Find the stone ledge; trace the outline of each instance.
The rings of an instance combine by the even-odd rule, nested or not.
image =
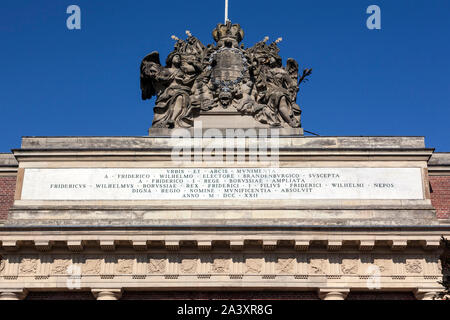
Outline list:
[[[91,200],[78,201],[76,200],[67,201],[47,200],[16,200],[14,205],[11,211],[43,211],[100,212],[105,211],[110,212],[121,211],[138,212],[143,213],[151,211],[183,211],[187,210],[194,211],[211,211],[211,208],[218,212],[229,210],[253,211],[268,210],[280,210],[284,211],[295,210],[332,210],[336,211],[349,210],[434,210],[430,200],[349,200],[327,199],[320,200],[314,199],[307,200],[303,199],[297,200],[247,200],[239,199],[232,202],[234,203],[227,203],[223,200],[203,200],[200,202],[197,200],[172,200],[169,204],[163,200],[107,200],[103,201]]]
[[[175,229],[180,228],[194,228],[198,227],[213,228],[246,228],[250,227],[273,228],[293,227],[308,228],[321,227],[330,228],[334,227],[351,228],[387,228],[430,227],[441,226],[446,228],[450,225],[431,224],[423,220],[412,220],[408,224],[399,222],[394,224],[387,220],[372,222],[360,220],[355,220],[350,223],[342,220],[335,219],[333,220],[327,219],[311,221],[309,220],[294,220],[290,219],[276,220],[268,220],[261,223],[251,223],[243,221],[227,220],[217,220],[208,222],[196,220],[187,220],[183,221],[173,220],[169,221],[151,220],[124,224],[124,220],[113,221],[104,219],[106,220],[98,220],[94,226],[91,220],[58,221],[44,220],[34,223],[29,220],[16,220],[9,223],[4,227],[52,227],[57,226],[61,227],[65,226],[70,227],[72,226],[88,228],[93,227],[140,227],[163,228],[170,227]]]
[[[0,229],[0,253],[5,254],[23,253],[40,255],[55,252],[61,254],[65,252],[77,252],[92,253],[93,251],[105,254],[105,252],[127,253],[164,252],[180,251],[187,252],[229,252],[243,251],[260,252],[264,251],[291,252],[340,252],[348,254],[355,252],[397,252],[394,254],[403,254],[407,251],[411,254],[440,254],[440,239],[442,235],[446,236],[450,234],[450,228],[441,231],[429,229],[415,230],[393,230],[385,229],[381,230],[373,229],[369,231],[359,230],[335,230],[331,233],[322,228],[315,230],[251,230],[243,228],[238,230],[186,230],[160,230],[156,229],[150,230],[142,228],[137,231],[124,229],[115,231],[111,228],[104,230],[80,228],[79,230],[51,230],[35,227],[28,231]]]
[[[429,161],[428,162],[428,170],[430,175],[435,176],[450,176],[450,153],[433,153],[433,154]]]
[[[140,208],[120,208],[116,209],[99,207],[93,208],[67,208],[59,207],[51,208],[27,207],[14,206],[10,213],[5,225],[37,226],[50,225],[68,226],[75,225],[81,225],[89,227],[98,226],[127,226],[148,225],[157,226],[168,225],[176,227],[189,226],[207,227],[216,226],[271,226],[349,226],[409,226],[440,225],[433,208],[429,205],[423,205],[415,206],[411,203],[411,207],[406,206],[396,206],[383,208],[358,206],[353,208],[341,208],[337,206],[330,208],[291,206],[286,208],[278,207],[269,208],[259,207],[255,208],[229,207],[220,210],[212,209],[218,207],[200,208],[187,206],[175,208],[154,207]]]
[[[202,128],[201,133],[203,135],[212,129],[216,132],[220,132],[223,136],[227,135],[228,130],[234,130],[229,134],[233,134],[235,130],[243,130],[244,133],[254,132],[256,134],[253,136],[257,136],[261,129],[266,130],[270,136],[271,128],[262,127],[260,128],[238,128]],[[296,137],[303,136],[304,132],[303,128],[274,128],[278,130],[278,135],[281,137]],[[172,135],[173,129],[163,128],[149,128],[149,137],[170,138]],[[188,131],[192,137],[198,133],[192,127],[187,129],[182,129]]]
[[[10,153],[0,153],[0,176],[15,176],[17,173],[18,167],[18,163],[14,155]]]
[[[0,167],[17,167],[18,165],[18,163],[12,153],[0,153]]]
[[[78,149],[93,150],[104,149],[108,150],[121,149],[143,149],[168,148],[175,139],[160,137],[22,137],[22,149],[35,150],[59,150]],[[330,149],[334,148],[341,149],[356,149],[360,148],[365,149],[425,149],[424,137],[304,137],[300,136],[298,137],[280,137],[280,147],[284,146],[308,149]]]
[[[450,152],[448,153],[443,153],[435,152],[430,159],[428,163],[428,164],[430,167],[437,166],[449,166],[450,168]]]

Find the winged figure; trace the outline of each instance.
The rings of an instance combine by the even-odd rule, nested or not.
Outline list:
[[[297,96],[300,84],[311,75],[312,69],[306,69],[299,76],[299,64],[293,59],[288,59],[284,67],[279,52],[278,43],[283,39],[279,38],[268,45],[268,37],[246,50],[241,42],[245,34],[240,26],[229,21],[225,24],[219,24],[213,32],[215,43],[206,47],[187,30],[188,39],[184,40],[171,36],[176,41],[174,48],[165,61],[165,66],[161,66],[159,53],[155,51],[146,56],[142,61],[140,79],[142,99],[146,100],[157,96],[152,127],[163,128],[192,127],[194,119],[215,108],[218,114],[223,112],[252,117],[257,121],[271,127],[301,127],[300,117],[301,111],[297,101]]]

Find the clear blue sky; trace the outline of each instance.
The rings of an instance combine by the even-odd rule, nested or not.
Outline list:
[[[303,86],[299,102],[303,108],[303,128],[324,135],[413,135],[426,136],[426,146],[450,152],[450,0],[444,0],[294,0],[230,0],[230,20],[241,25],[246,33],[244,43],[249,47],[267,35],[273,40],[281,35],[285,40],[279,45],[285,62],[288,57],[296,58],[302,67],[312,67],[314,71],[310,81]],[[205,44],[213,42],[211,32],[216,24],[223,21],[224,0],[175,0],[161,1],[143,0],[111,1],[89,0],[0,0],[0,153],[19,147],[21,136],[144,136],[151,124],[153,101],[140,101],[139,68],[141,59],[149,52],[157,49],[164,60],[173,47],[172,35],[183,36],[187,28]],[[72,4],[80,5],[82,13],[82,30],[70,32],[66,27],[66,8]],[[382,30],[367,30],[365,9],[372,4],[380,5],[382,12]]]

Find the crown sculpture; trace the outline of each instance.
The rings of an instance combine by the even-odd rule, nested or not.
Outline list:
[[[161,65],[158,51],[153,52],[145,57],[141,63],[140,78],[143,101],[157,95],[152,128],[188,128],[193,126],[195,120],[203,120],[213,127],[223,128],[246,127],[268,128],[272,127],[287,128],[301,128],[300,118],[301,110],[296,101],[300,85],[311,73],[312,69],[305,69],[300,77],[298,63],[293,59],[288,59],[285,67],[283,67],[278,46],[281,38],[267,45],[268,37],[250,48],[245,49],[241,43],[245,35],[239,24],[233,24],[229,21],[225,24],[219,24],[212,32],[216,45],[211,44],[206,47],[188,31],[186,40],[171,36],[176,42],[173,51],[167,56],[165,68]]]

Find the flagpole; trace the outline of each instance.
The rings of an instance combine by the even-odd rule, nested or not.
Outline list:
[[[228,18],[228,0],[225,0],[225,25],[229,19]]]

